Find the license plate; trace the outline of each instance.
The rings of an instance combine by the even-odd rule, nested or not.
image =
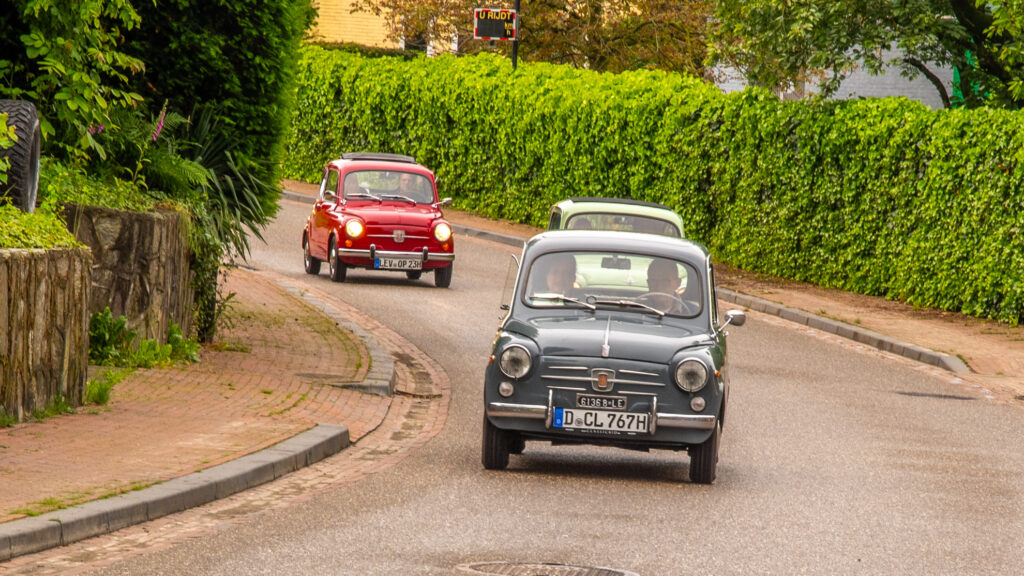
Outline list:
[[[590,430],[631,433],[647,433],[649,429],[650,413],[638,413],[581,409],[555,408],[553,424],[555,428],[582,430]]]
[[[618,410],[624,411],[626,408],[626,397],[622,396],[607,396],[587,394],[576,394],[576,408],[593,409]]]
[[[402,270],[422,270],[422,260],[415,259],[393,258],[377,258],[374,262],[374,268],[377,269]]]

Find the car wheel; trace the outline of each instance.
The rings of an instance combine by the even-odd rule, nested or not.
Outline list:
[[[7,125],[14,127],[17,140],[10,148],[0,150],[0,158],[7,158],[10,163],[8,168],[6,185],[0,183],[0,197],[8,197],[13,204],[24,212],[32,212],[35,208],[38,186],[41,134],[39,121],[35,106],[31,102],[12,100],[0,100],[0,113],[7,113]]]
[[[309,250],[309,243],[308,238],[304,234],[303,241],[304,263],[306,274],[315,275],[319,274],[321,266],[321,261],[318,259],[311,256]]]
[[[519,434],[515,434],[510,442],[510,446],[509,450],[511,454],[515,454],[517,455],[522,454],[525,449],[526,443],[525,439]]]
[[[406,275],[409,280],[416,280],[420,279],[422,275],[422,271],[408,271],[407,270]]]
[[[434,282],[436,287],[443,288],[447,288],[451,285],[453,264],[446,267],[436,269],[434,273]]]
[[[716,423],[711,436],[703,443],[690,448],[690,469],[689,474],[691,482],[702,484],[712,484],[715,479],[716,475],[721,427],[720,423]]]
[[[489,421],[485,414],[483,425],[482,458],[482,463],[485,469],[492,470],[502,470],[507,468],[509,462],[510,446],[510,433],[496,427]]]
[[[336,244],[336,240],[332,237],[329,242],[328,261],[331,280],[335,282],[345,282],[347,271],[347,265],[341,261],[338,255]]]

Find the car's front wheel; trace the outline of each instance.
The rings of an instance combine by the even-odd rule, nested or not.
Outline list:
[[[436,287],[443,288],[449,288],[452,279],[453,263],[443,268],[437,268],[434,273],[434,282]]]
[[[332,237],[329,242],[328,259],[331,280],[335,282],[344,282],[347,274],[347,265],[341,261],[338,252],[335,238]]]
[[[511,433],[496,427],[492,424],[485,415],[483,421],[482,462],[485,469],[492,470],[502,470],[507,468],[509,461],[511,438]]]
[[[704,442],[689,449],[691,462],[689,474],[691,482],[702,484],[712,484],[715,479],[718,460],[719,444],[721,429],[720,423],[716,423],[711,436]]]
[[[309,249],[309,241],[307,236],[303,236],[304,265],[306,274],[315,275],[319,274],[321,266],[321,260],[311,256]]]

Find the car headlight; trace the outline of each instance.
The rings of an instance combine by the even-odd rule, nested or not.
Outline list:
[[[450,226],[446,223],[439,223],[434,229],[434,235],[436,239],[440,242],[445,242],[451,238],[452,234],[452,230]]]
[[[695,359],[688,359],[681,362],[677,367],[675,371],[675,380],[678,386],[683,390],[687,392],[696,392],[703,388],[707,383],[708,375],[708,371],[703,362]]]
[[[506,348],[501,354],[499,360],[499,367],[502,373],[510,378],[517,379],[521,378],[529,372],[532,362],[529,352],[521,346],[517,345],[513,345]]]
[[[363,234],[364,230],[364,226],[362,222],[358,220],[353,219],[348,222],[345,226],[345,230],[347,235],[351,238],[358,238]]]

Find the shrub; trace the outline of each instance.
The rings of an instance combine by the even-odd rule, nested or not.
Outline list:
[[[683,215],[689,236],[708,245],[717,258],[749,270],[1015,323],[1024,319],[1024,251],[1020,250],[1024,216],[1024,118],[1013,112],[987,109],[933,111],[905,99],[781,102],[767,91],[752,89],[728,95],[697,80],[668,73],[645,71],[605,74],[548,65],[523,64],[513,73],[508,62],[489,55],[421,59],[369,58],[307,46],[299,59],[299,90],[283,173],[292,178],[316,180],[326,159],[347,151],[369,150],[410,154],[433,169],[457,207],[492,217],[543,225],[551,204],[570,196],[626,197],[665,203]]]

